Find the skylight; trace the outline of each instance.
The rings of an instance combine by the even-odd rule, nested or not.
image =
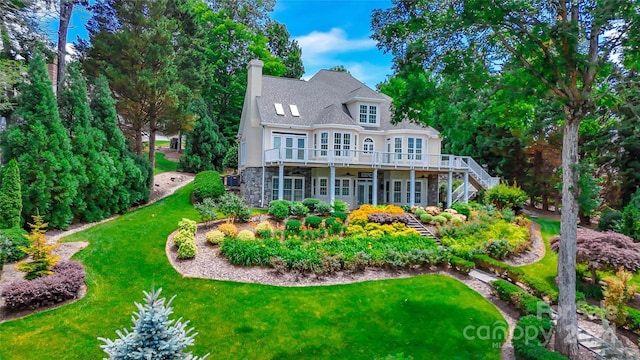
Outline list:
[[[300,117],[300,115],[299,111],[297,107],[297,105],[289,105],[289,106],[292,116],[296,117]]]
[[[283,106],[281,103],[274,103],[275,108],[277,115],[284,116],[285,114]]]

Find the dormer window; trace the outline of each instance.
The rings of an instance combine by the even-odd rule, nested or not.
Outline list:
[[[359,110],[360,108],[359,115],[359,123],[365,125],[373,125],[378,126],[378,113],[376,105],[360,105]]]

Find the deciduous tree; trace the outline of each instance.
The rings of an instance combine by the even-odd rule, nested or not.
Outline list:
[[[575,285],[576,222],[578,209],[576,198],[578,175],[574,165],[578,163],[578,139],[580,122],[594,109],[594,87],[605,70],[611,54],[622,47],[631,26],[635,26],[637,13],[634,1],[609,1],[599,2],[584,0],[553,2],[540,2],[521,0],[511,2],[475,0],[458,0],[445,3],[431,0],[419,1],[394,0],[392,9],[374,11],[372,27],[380,48],[393,53],[397,76],[407,79],[424,76],[434,82],[438,81],[437,74],[456,74],[479,86],[487,81],[485,68],[498,76],[516,65],[522,70],[520,89],[527,91],[533,87],[540,98],[547,98],[563,111],[563,188],[561,232],[563,239],[560,246],[558,279],[560,291],[556,348],[559,352],[572,358],[578,357]],[[417,119],[417,112],[424,110],[419,105],[422,91],[411,93],[413,101],[396,107],[395,115],[399,120],[405,117]]]

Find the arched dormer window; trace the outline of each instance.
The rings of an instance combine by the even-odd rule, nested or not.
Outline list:
[[[365,138],[363,141],[363,153],[366,154],[372,154],[374,150],[374,143],[373,139],[369,138]]]

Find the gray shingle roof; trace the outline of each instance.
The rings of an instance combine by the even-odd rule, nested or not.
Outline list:
[[[262,124],[273,124],[308,127],[316,125],[335,124],[343,125],[360,126],[348,111],[344,104],[351,99],[371,99],[373,103],[379,104],[380,127],[371,127],[371,129],[382,130],[407,129],[414,130],[426,130],[436,135],[438,131],[405,121],[397,125],[390,124],[391,114],[390,110],[391,98],[375,91],[345,72],[321,70],[308,81],[268,76],[262,76],[262,96],[257,99]],[[275,110],[274,103],[279,103],[283,105],[285,116],[277,115]],[[300,117],[295,117],[290,113],[289,105],[296,105],[300,113]]]

